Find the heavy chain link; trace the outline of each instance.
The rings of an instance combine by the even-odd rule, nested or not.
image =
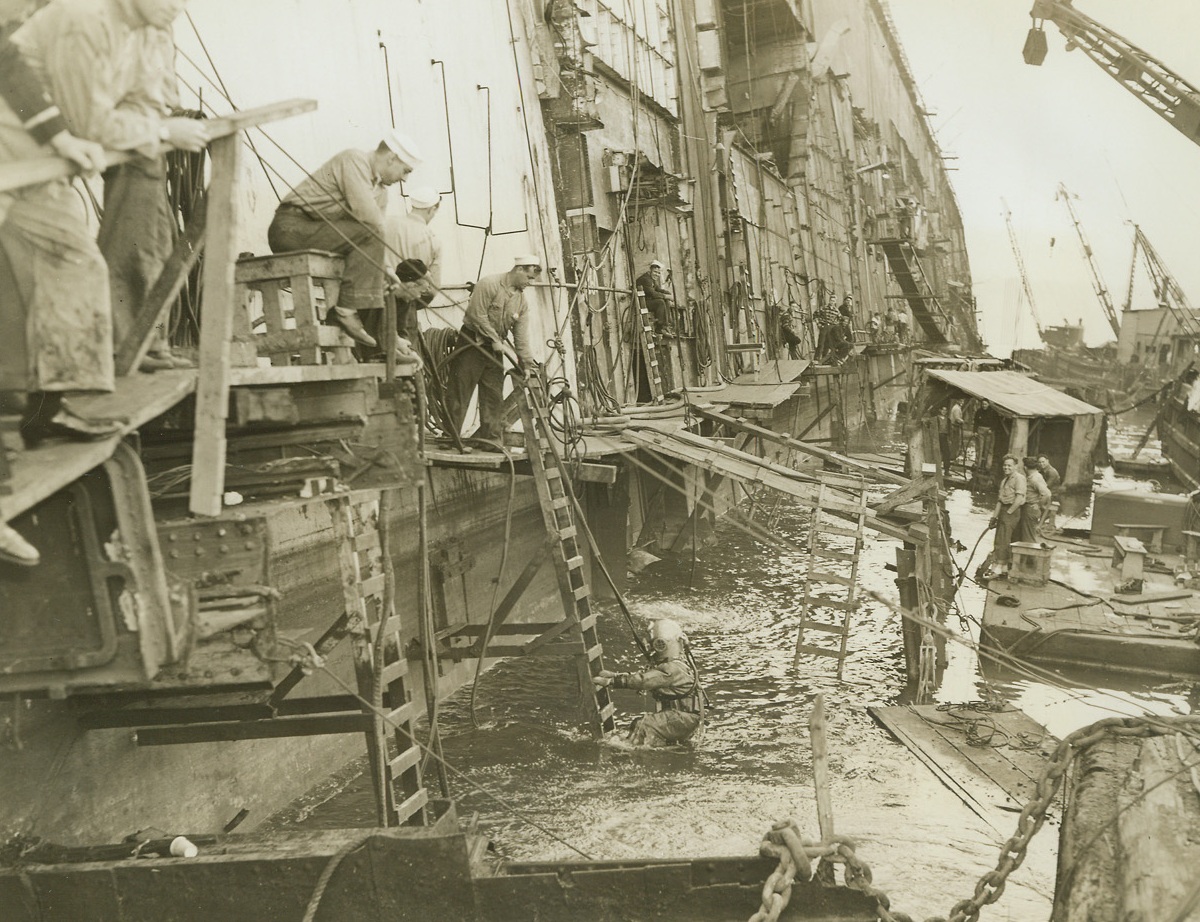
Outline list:
[[[931,917],[925,922],[977,922],[982,907],[996,902],[1003,893],[1009,876],[1022,865],[1030,842],[1045,821],[1048,809],[1058,793],[1074,753],[1110,736],[1145,738],[1175,734],[1182,731],[1200,735],[1200,716],[1171,718],[1169,722],[1151,717],[1106,718],[1073,732],[1058,744],[1036,785],[1035,795],[1020,812],[1015,833],[1003,844],[997,866],[980,877],[971,898],[956,903],[948,917]],[[801,838],[796,820],[791,819],[775,823],[760,845],[760,855],[778,858],[779,864],[762,887],[762,907],[750,918],[750,922],[776,922],[789,901],[795,879],[809,880],[813,878],[812,860],[844,863],[844,886],[858,890],[876,901],[878,916],[882,922],[912,922],[908,915],[891,911],[889,898],[885,892],[873,886],[870,866],[857,856],[854,841],[848,837],[836,836],[826,843]]]
[[[996,867],[982,876],[976,885],[973,896],[956,904],[951,911],[948,922],[975,922],[983,906],[993,904],[1002,895],[1008,878],[1024,861],[1030,840],[1043,824],[1050,804],[1059,791],[1065,773],[1075,752],[1088,747],[1110,735],[1134,738],[1166,735],[1179,731],[1181,723],[1200,733],[1200,717],[1172,718],[1169,723],[1150,717],[1113,718],[1103,719],[1072,733],[1059,743],[1037,783],[1035,796],[1023,809],[1018,819],[1016,832],[1003,846]]]

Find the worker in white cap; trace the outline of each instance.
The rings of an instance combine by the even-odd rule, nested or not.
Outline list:
[[[426,268],[422,283],[416,290],[404,290],[396,292],[396,334],[411,343],[417,342],[418,322],[418,310],[430,304],[441,282],[441,243],[430,225],[439,208],[441,195],[432,185],[419,184],[406,185],[406,195],[410,209],[407,215],[388,214],[385,223],[385,239],[390,250],[391,263],[407,260],[420,261]],[[378,339],[382,330],[382,316],[372,313],[363,319],[369,333]]]
[[[460,432],[472,394],[478,385],[480,424],[476,438],[501,440],[503,361],[506,356],[518,371],[527,377],[534,373],[537,364],[531,348],[529,309],[523,294],[526,287],[542,273],[541,257],[531,254],[516,257],[511,269],[506,272],[481,278],[475,286],[470,298],[460,335],[460,341],[447,382],[447,407],[453,424]],[[513,344],[507,341],[511,332]]]
[[[268,231],[268,242],[274,253],[306,249],[327,250],[346,257],[338,301],[330,315],[358,344],[373,348],[377,341],[366,331],[357,312],[361,309],[382,310],[385,288],[401,286],[393,268],[398,259],[386,249],[384,228],[388,199],[387,187],[405,179],[422,160],[413,140],[395,130],[389,132],[372,152],[350,149],[338,153],[309,176],[281,201]]]
[[[670,334],[675,334],[675,321],[674,300],[672,294],[664,288],[663,264],[655,258],[649,265],[647,269],[635,282],[645,299],[647,309],[654,319],[656,332]]]

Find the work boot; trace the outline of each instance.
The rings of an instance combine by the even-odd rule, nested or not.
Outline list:
[[[63,438],[76,441],[93,441],[119,434],[127,423],[119,419],[90,419],[81,416],[63,404],[61,393],[31,394],[21,426],[21,434],[26,448],[33,448],[48,438]]]
[[[356,311],[352,309],[340,308],[335,308],[327,316],[327,320],[331,320],[339,325],[353,340],[361,345],[369,347],[377,346],[377,342],[365,329]]]
[[[159,355],[149,353],[139,363],[138,370],[143,373],[152,373],[165,370],[171,370],[176,367],[169,356]]]
[[[40,555],[37,549],[20,535],[17,531],[7,524],[0,523],[0,563],[5,563],[28,567],[37,566],[40,562]]]

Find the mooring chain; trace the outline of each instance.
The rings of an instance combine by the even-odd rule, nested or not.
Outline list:
[[[1175,732],[1181,720],[1200,732],[1200,717],[1174,718],[1169,726],[1152,717],[1114,718],[1100,720],[1069,735],[1059,743],[1037,783],[1035,797],[1024,807],[1018,820],[1016,833],[1003,845],[997,867],[982,876],[976,885],[973,896],[956,904],[951,911],[948,922],[976,922],[982,907],[996,902],[1004,891],[1008,877],[1023,864],[1029,842],[1044,822],[1048,808],[1057,794],[1073,753],[1099,741],[1107,736],[1144,737],[1160,736]]]
[[[813,879],[812,859],[830,862],[837,858],[845,865],[844,882],[846,887],[858,890],[876,901],[880,918],[886,922],[912,922],[903,914],[894,915],[889,912],[890,901],[887,894],[872,885],[872,873],[868,864],[857,857],[854,840],[844,836],[834,836],[828,841],[819,842],[801,837],[797,822],[793,818],[775,823],[760,845],[760,855],[774,857],[780,862],[763,885],[761,908],[750,918],[750,922],[776,922],[790,900],[794,882],[797,877],[806,882]]]
[[[1107,736],[1140,737],[1165,736],[1178,733],[1181,722],[1195,733],[1200,733],[1200,716],[1173,718],[1169,725],[1152,717],[1106,718],[1074,732],[1059,743],[1037,783],[1035,795],[1023,809],[1018,819],[1016,832],[1003,845],[996,867],[982,876],[976,885],[973,896],[956,904],[948,917],[931,917],[925,922],[976,922],[982,907],[996,902],[1004,891],[1008,878],[1024,861],[1029,843],[1045,821],[1048,809],[1058,793],[1073,753],[1098,742]],[[790,899],[793,883],[797,876],[806,881],[812,879],[811,859],[839,860],[845,865],[844,885],[862,892],[876,901],[878,916],[882,922],[911,922],[911,916],[890,910],[890,900],[885,892],[873,886],[871,868],[857,856],[853,839],[836,835],[828,843],[801,839],[795,819],[775,823],[760,845],[760,854],[779,859],[779,865],[767,879],[762,892],[762,907],[750,918],[750,922],[776,922]]]

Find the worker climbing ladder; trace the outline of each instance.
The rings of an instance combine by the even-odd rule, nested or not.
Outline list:
[[[865,519],[868,511],[864,480],[841,475],[822,473],[810,523],[808,565],[801,605],[800,621],[793,665],[797,670],[803,654],[837,658],[837,678],[842,679],[852,615],[857,605],[857,573],[863,542]],[[835,635],[837,646],[805,642],[806,631]],[[834,515],[834,507],[842,514]]]
[[[602,649],[596,630],[597,617],[591,606],[591,597],[575,521],[576,503],[562,457],[557,450],[545,385],[537,374],[530,377],[519,391],[519,403],[526,449],[547,531],[552,546],[551,553],[571,640],[579,645],[577,664],[581,685],[592,692],[590,717],[595,731],[601,736],[614,730],[614,707],[607,687],[594,686],[590,680],[602,671]]]
[[[424,825],[428,794],[421,780],[421,751],[413,731],[419,708],[407,686],[408,664],[400,643],[400,620],[392,605],[388,611],[388,564],[382,552],[387,524],[384,502],[371,493],[368,498],[341,497],[332,503],[331,518],[339,552],[339,564],[345,609],[349,616],[354,643],[355,668],[360,696],[370,702],[374,698],[387,716],[386,721],[371,709],[372,725],[366,732],[369,759],[382,826]],[[393,731],[395,755],[389,755],[388,728]]]
[[[635,294],[635,301],[641,353],[645,367],[653,404],[663,403],[665,391],[661,366],[658,360],[657,335],[654,329],[654,320],[646,305],[645,297],[640,294]]]

